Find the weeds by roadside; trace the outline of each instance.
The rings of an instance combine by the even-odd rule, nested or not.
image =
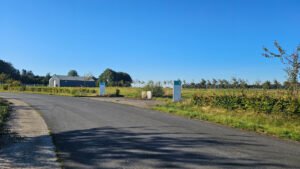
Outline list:
[[[3,123],[4,125],[4,123],[8,118],[9,113],[11,110],[11,106],[10,108],[9,103],[1,98],[0,99],[0,135],[2,135],[4,130]]]
[[[186,117],[202,120],[214,122],[233,127],[270,135],[274,135],[279,137],[286,138],[297,141],[300,141],[300,115],[287,115],[283,113],[271,114],[266,114],[240,110],[229,110],[218,108],[205,107],[201,107],[196,105],[192,105],[188,102],[178,103],[172,103],[168,103],[163,105],[157,105],[152,109],[159,111],[170,113]]]

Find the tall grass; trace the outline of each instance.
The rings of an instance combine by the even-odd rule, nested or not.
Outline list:
[[[3,126],[3,124],[7,118],[10,110],[10,106],[9,106],[8,102],[7,102],[4,100],[0,98],[0,135],[2,134]]]
[[[300,141],[300,115],[287,115],[283,113],[269,114],[259,113],[248,111],[236,110],[232,110],[222,109],[204,106],[199,106],[191,104],[187,101],[188,102],[175,103],[169,102],[163,105],[157,105],[152,109],[159,111],[170,113],[191,118],[197,119],[214,122],[233,127],[253,131],[260,133],[272,135],[297,141]]]

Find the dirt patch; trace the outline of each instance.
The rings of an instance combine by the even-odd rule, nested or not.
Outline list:
[[[5,123],[5,127],[7,128],[7,132],[0,138],[3,144],[0,150],[0,168],[4,169],[21,168],[39,169],[50,168],[61,168],[57,160],[54,146],[46,124],[41,116],[27,104],[21,101],[13,99],[6,99],[10,102],[14,104],[12,104],[13,111],[8,122]]]
[[[119,97],[86,97],[89,99],[101,101],[111,102],[116,103],[130,105],[137,107],[144,108],[151,108],[156,105],[158,104],[162,104],[166,103],[166,101],[150,100],[135,99],[131,98]]]

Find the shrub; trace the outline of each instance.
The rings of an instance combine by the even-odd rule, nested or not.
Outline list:
[[[116,94],[115,92],[116,96],[120,96],[120,90],[118,89],[116,89]]]
[[[218,107],[230,110],[238,109],[239,110],[246,110],[253,111],[258,113],[273,114],[279,113],[292,114],[300,114],[300,99],[296,98],[294,99],[282,97],[277,97],[266,95],[265,94],[261,95],[248,96],[243,94],[241,95],[220,94],[218,95],[214,94],[210,95],[195,94],[192,98],[191,102],[193,105],[204,106]]]
[[[8,90],[8,85],[7,84],[3,84],[2,87],[3,90]]]
[[[162,97],[164,95],[164,91],[162,86],[158,84],[154,84],[153,82],[149,82],[143,89],[143,90],[150,91],[152,92],[152,96],[157,97]]]

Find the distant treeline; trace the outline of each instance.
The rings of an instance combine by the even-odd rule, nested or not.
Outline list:
[[[24,70],[24,69],[20,71],[14,68],[12,64],[4,61],[0,59],[0,84],[4,84],[4,83],[16,85],[26,84],[27,85],[48,85],[49,81],[51,77],[50,73],[48,73],[44,76],[40,76],[36,75],[31,71],[27,70]],[[107,86],[109,86],[130,87],[132,82],[130,75],[124,72],[116,72],[110,69],[107,69],[97,78],[91,75],[87,75],[89,76],[95,80],[97,86],[98,86],[100,82],[105,82]],[[70,70],[68,74],[68,76],[78,76],[78,74],[76,70]]]
[[[253,84],[250,84],[246,81],[241,79],[233,78],[229,81],[225,79],[216,79],[208,80],[202,79],[199,83],[191,82],[190,83],[183,81],[183,83],[182,87],[185,88],[253,88],[272,89],[287,89],[289,86],[289,82],[287,81],[286,80],[283,84],[276,80],[275,80],[272,82],[267,80],[266,82],[257,81]]]
[[[0,83],[11,83],[14,81],[19,81],[24,84],[34,84],[47,85],[49,80],[51,77],[49,73],[45,76],[42,76],[34,75],[32,71],[22,69],[21,72],[13,67],[11,63],[6,62],[2,60],[0,60]]]
[[[207,80],[203,79],[199,82],[187,82],[184,80],[182,81],[183,83],[182,87],[185,88],[252,88],[273,89],[286,89],[290,86],[288,80],[281,84],[278,80],[270,81],[264,81],[266,82],[257,81],[253,84],[250,84],[246,81],[242,79],[232,78],[231,80],[221,79],[217,79]],[[11,83],[15,81],[21,82],[22,84],[33,85],[33,84],[38,85],[48,85],[49,81],[51,77],[49,73],[44,76],[35,75],[32,71],[22,69],[21,72],[13,67],[11,63],[6,62],[0,59],[0,83]],[[126,73],[122,72],[116,72],[110,69],[106,69],[98,78],[92,77],[96,82],[97,87],[100,82],[105,82],[107,86],[111,86],[130,87],[132,83],[136,84],[137,86],[144,85],[146,82],[137,80],[133,81],[130,75]],[[172,81],[164,81],[162,82],[158,82],[159,86],[163,85],[167,86],[172,84]],[[78,76],[78,74],[75,70],[71,70],[69,73],[70,76]]]

